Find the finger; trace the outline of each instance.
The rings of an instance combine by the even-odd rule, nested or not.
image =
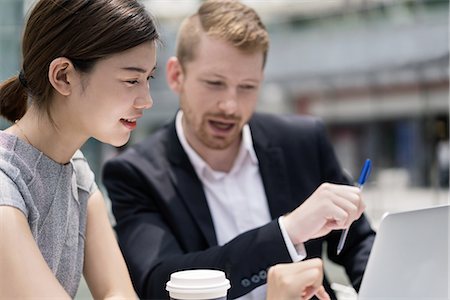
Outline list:
[[[358,209],[358,213],[359,217],[358,218],[360,217],[365,210],[366,209],[366,205],[365,205],[364,201],[360,201]]]
[[[307,266],[309,268],[317,268],[322,269],[323,267],[323,261],[319,258],[311,258],[303,261],[302,262],[305,267]],[[294,264],[299,264],[300,262],[296,263]]]
[[[321,286],[316,290],[315,295],[319,300],[330,300],[330,297],[323,286]]]
[[[365,203],[362,199],[361,195],[358,196],[360,196],[360,200],[357,202],[356,206],[356,210],[351,218],[351,219],[348,225],[349,227],[351,224],[351,223],[359,219],[364,212],[366,208],[366,204]]]
[[[328,184],[323,184],[323,188],[321,185],[321,190],[318,196],[331,199],[331,200],[342,199],[353,204],[359,208],[360,204],[362,200],[361,194],[359,188],[351,186],[340,185]]]
[[[353,186],[339,185],[330,185],[329,187],[325,189],[325,192],[327,192],[329,196],[333,198],[332,194],[333,195],[343,198],[352,203],[356,206],[359,207],[359,206],[362,201],[361,192],[359,188]]]
[[[332,200],[335,205],[339,207],[345,211],[347,215],[344,220],[340,222],[344,227],[348,227],[353,221],[357,219],[360,215],[359,211],[360,211],[359,205],[356,205],[353,203],[344,198],[337,196],[335,196]]]
[[[322,284],[323,278],[323,266],[322,259],[317,258],[307,260],[294,263],[278,264],[269,269],[268,276],[267,299],[296,299],[300,298],[303,299],[307,295],[308,299],[313,296]]]
[[[303,271],[308,266],[300,263],[304,263],[301,261],[297,263],[285,263],[279,264],[272,266],[269,270],[269,275],[271,275],[271,273],[276,276],[280,274],[288,275],[292,275],[292,276],[298,273]]]
[[[325,226],[329,227],[331,229],[340,229],[345,228],[346,223],[349,215],[345,209],[344,209],[332,202],[332,206],[330,206],[330,209],[328,213],[325,217],[326,218],[326,222]]]
[[[325,183],[320,186],[326,189],[333,190],[338,193],[360,193],[361,191],[362,190],[358,187],[352,185],[340,184]]]
[[[329,295],[326,291],[322,285],[320,287],[314,288],[308,287],[307,291],[302,295],[303,299],[310,299],[314,296],[315,296],[320,300],[330,300],[330,296]]]
[[[298,280],[302,280],[305,284],[303,285],[306,287],[311,288],[314,290],[318,288],[318,287],[322,285],[323,277],[323,272],[321,268],[316,267],[312,267],[304,270],[303,271],[296,274],[296,278],[298,278]]]
[[[351,202],[356,205],[357,205],[362,201],[360,189],[356,187],[349,187],[352,189],[344,189],[338,188],[334,190],[334,193],[339,196]]]
[[[303,274],[306,270],[311,269],[317,268],[321,270],[323,268],[323,264],[321,259],[317,258],[311,258],[313,259],[308,259],[306,260],[293,263],[282,263],[272,266],[269,270],[270,273],[278,274],[291,275]]]
[[[302,294],[302,298],[300,299],[305,300],[307,300],[313,298],[311,297],[315,295],[315,289],[314,289],[311,287],[307,287],[303,293]]]
[[[356,215],[359,209],[360,202],[354,202],[346,198],[339,195],[334,195],[331,199],[332,202],[336,205],[348,212],[349,216],[354,215]]]

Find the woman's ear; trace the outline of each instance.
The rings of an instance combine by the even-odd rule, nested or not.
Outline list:
[[[63,96],[67,96],[71,94],[74,84],[75,76],[76,72],[74,67],[71,61],[64,57],[60,57],[53,60],[50,64],[48,73],[48,77],[51,84],[55,90]]]
[[[176,57],[171,57],[168,61],[166,67],[166,78],[169,86],[174,92],[179,93],[181,90],[182,85],[184,78],[183,68],[182,67],[180,63]]]

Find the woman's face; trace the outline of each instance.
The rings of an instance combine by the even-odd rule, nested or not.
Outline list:
[[[131,131],[136,127],[138,119],[142,117],[144,110],[152,107],[152,99],[150,93],[150,85],[149,81],[154,75],[156,64],[156,46],[154,41],[144,43],[120,53],[114,54],[97,62],[92,70],[87,74],[82,75],[80,85],[75,92],[76,101],[72,101],[72,110],[75,114],[76,124],[72,124],[72,128],[77,128],[78,132],[97,139],[102,142],[117,146],[125,144],[129,139]]]

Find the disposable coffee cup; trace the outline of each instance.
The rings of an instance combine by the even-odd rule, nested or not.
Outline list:
[[[170,300],[226,300],[227,292],[231,286],[229,280],[225,277],[225,273],[219,270],[201,269],[195,269],[193,270],[188,270],[176,272],[170,275],[170,281],[167,282],[166,289],[169,292]]]

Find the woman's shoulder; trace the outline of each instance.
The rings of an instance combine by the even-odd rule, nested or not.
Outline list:
[[[26,154],[25,142],[22,142],[15,136],[0,130],[0,206],[9,206],[14,207],[22,211],[31,222],[37,218],[37,210],[29,189],[29,184],[34,180],[33,165],[29,163],[33,160],[31,159],[27,159],[22,155]]]
[[[40,159],[41,153],[35,148],[33,146],[13,135],[4,131],[0,131],[0,159],[3,163],[0,167],[6,173],[13,178],[21,177],[27,184],[32,181],[35,176],[35,167]]]
[[[0,206],[9,206],[14,207],[20,210],[28,217],[29,210],[24,199],[23,195],[26,191],[27,187],[20,176],[20,170],[8,161],[2,158],[2,149],[0,149]]]
[[[19,139],[12,135],[8,134],[3,131],[0,131],[0,178],[3,182],[8,178],[13,182],[17,182],[22,180],[26,183],[31,182],[33,175],[30,166],[23,158],[20,154],[22,149],[20,146]]]

